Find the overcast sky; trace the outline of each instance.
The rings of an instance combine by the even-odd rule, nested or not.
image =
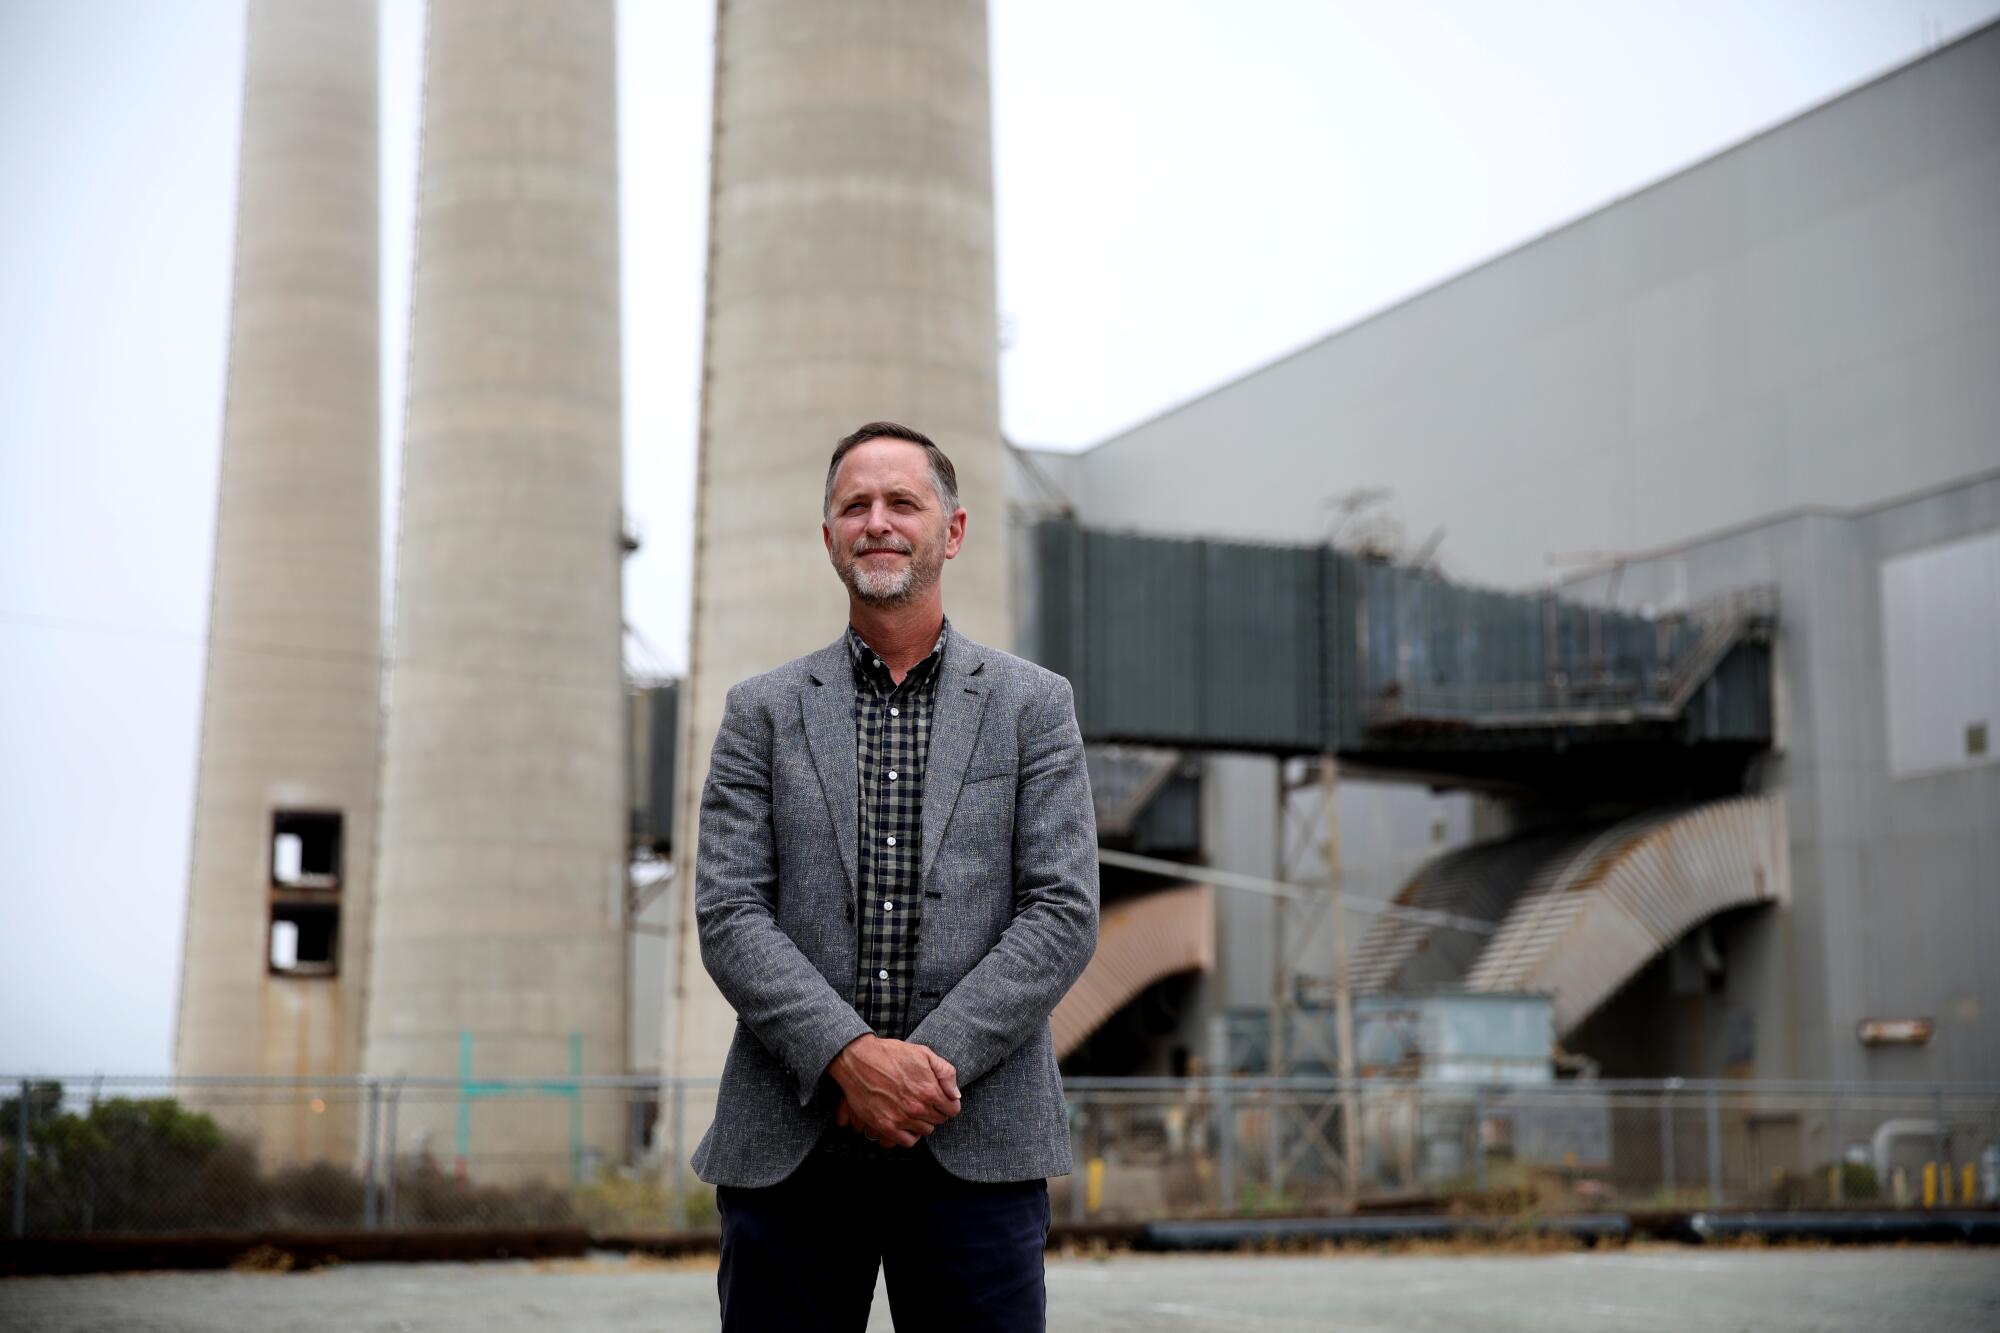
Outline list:
[[[1004,428],[1019,443],[1079,448],[1684,166],[1991,19],[2000,0],[1602,0],[1369,4],[1269,0],[992,0]],[[243,40],[241,0],[0,0],[0,990],[0,1071],[161,1073],[169,1069],[189,847],[224,371]],[[625,0],[621,13],[627,503],[649,540],[628,567],[627,615],[670,670],[685,663],[712,18],[710,0]],[[383,450],[391,496],[401,418],[422,27],[416,0],[382,0]]]

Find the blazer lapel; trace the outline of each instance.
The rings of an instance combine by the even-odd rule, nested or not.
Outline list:
[[[802,716],[808,744],[828,806],[840,859],[852,895],[858,887],[857,852],[858,753],[853,712],[855,692],[852,669],[844,638],[816,655],[809,669],[810,681],[801,691]]]
[[[943,679],[939,680],[928,751],[923,796],[920,878],[926,880],[962,787],[980,729],[986,698],[985,682],[978,675],[984,664],[976,645],[953,631],[947,644]]]

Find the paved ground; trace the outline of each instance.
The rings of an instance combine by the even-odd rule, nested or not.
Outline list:
[[[1088,1330],[1400,1330],[1661,1331],[1891,1329],[1932,1332],[2000,1330],[2000,1257],[1988,1250],[1927,1249],[1719,1251],[1660,1247],[1557,1254],[1234,1256],[1126,1256],[1052,1260],[1048,1270],[1053,1333]],[[303,1274],[156,1274],[0,1281],[0,1329],[232,1333],[266,1329],[510,1333],[514,1330],[700,1330],[716,1328],[712,1263],[659,1263],[610,1256],[575,1263],[341,1266]],[[879,1290],[871,1331],[892,1327]]]

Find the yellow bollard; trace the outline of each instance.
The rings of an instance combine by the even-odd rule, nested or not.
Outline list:
[[[1959,1202],[1961,1207],[1970,1207],[1975,1199],[1975,1174],[1973,1164],[1967,1163],[1962,1166],[1961,1173],[1961,1187]]]
[[[1087,1213],[1096,1213],[1101,1208],[1104,1171],[1104,1159],[1096,1157],[1088,1161],[1085,1203]]]
[[[1938,1191],[1938,1164],[1934,1162],[1926,1162],[1923,1167],[1922,1182],[1922,1206],[1927,1209],[1936,1208]]]

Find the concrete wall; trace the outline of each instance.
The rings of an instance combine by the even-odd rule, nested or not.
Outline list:
[[[1716,923],[1732,991],[1678,1015],[1682,1044],[1705,1053],[1702,1065],[1673,1073],[1723,1073],[1724,1023],[1752,1023],[1755,1072],[1762,1076],[1897,1079],[2000,1079],[2000,1043],[1993,1030],[2000,1002],[2000,765],[1994,756],[1900,776],[1891,765],[1889,718],[1909,701],[1891,695],[1884,669],[1889,630],[1881,601],[1883,563],[2000,531],[2000,473],[1914,499],[1850,514],[1809,513],[1700,543],[1625,568],[1617,594],[1628,606],[1685,593],[1695,597],[1760,580],[1778,585],[1780,624],[1776,658],[1779,743],[1760,780],[1784,787],[1791,819],[1792,905]],[[1863,1018],[1930,1018],[1938,1032],[1928,1048],[1864,1048],[1855,1033]],[[1954,609],[1965,644],[1996,633],[2000,585],[1968,597]],[[1609,577],[1579,581],[1584,593],[1607,591]]]
[[[563,1075],[579,1042],[584,1073],[622,1073],[626,1067],[623,927],[625,711],[620,651],[621,411],[615,17],[611,0],[432,0],[429,10],[396,607],[384,762],[378,924],[364,1060],[369,1073],[456,1074],[468,1048],[474,1074]],[[473,1174],[490,1176],[479,1155],[548,1142],[530,1114],[478,1107],[472,1121]],[[455,1105],[404,1102],[403,1133],[429,1136],[440,1157],[455,1155]],[[584,1134],[591,1145],[623,1144],[617,1107],[589,1106]],[[518,1169],[567,1172],[568,1156]]]
[[[818,528],[826,463],[835,441],[868,420],[895,419],[929,434],[953,459],[970,519],[964,552],[945,569],[945,605],[954,624],[975,638],[1005,648],[1012,638],[1004,450],[1000,441],[987,19],[984,0],[843,0],[722,0],[718,12],[705,367],[699,459],[691,668],[683,703],[687,729],[680,883],[691,888],[700,790],[728,686],[833,641],[845,623],[845,594],[828,565]],[[697,1076],[719,1072],[733,1017],[702,968],[692,931],[692,893],[682,894],[664,1068]]]
[[[1384,487],[1413,545],[1442,527],[1441,564],[1453,575],[1515,587],[1543,580],[1556,553],[1645,549],[1808,503],[1859,506],[1963,477],[1991,463],[2000,428],[2000,270],[1992,237],[2000,220],[2000,26],[1995,26],[1091,449],[1076,464],[1076,498],[1089,524],[1272,540],[1319,540],[1328,529],[1331,498],[1359,487]]]
[[[346,1075],[355,1072],[366,968],[379,713],[380,573],[376,7],[373,0],[253,0],[249,7],[230,345],[196,807],[175,1061],[178,1074]],[[268,971],[274,810],[338,811],[344,820],[341,885],[306,894],[341,905],[336,974],[276,977]],[[354,1150],[354,1108],[337,1102],[314,1114],[303,1095],[293,1105],[253,1109],[208,1106],[232,1128],[258,1136],[268,1159],[344,1159]]]

